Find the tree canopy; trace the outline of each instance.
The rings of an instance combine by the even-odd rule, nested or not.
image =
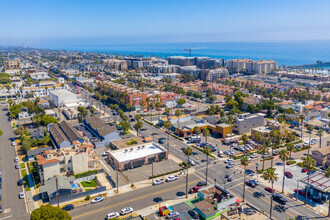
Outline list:
[[[40,208],[33,210],[30,217],[31,220],[71,220],[72,218],[68,213],[68,212],[58,207],[55,207],[49,204],[45,205],[41,205]]]

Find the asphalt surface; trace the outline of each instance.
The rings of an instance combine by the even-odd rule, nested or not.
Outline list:
[[[29,217],[25,204],[24,199],[19,199],[18,197],[19,193],[23,191],[23,186],[17,186],[17,182],[20,178],[19,174],[19,170],[14,167],[16,163],[14,161],[16,154],[15,147],[11,145],[9,138],[12,138],[14,135],[8,118],[5,114],[7,113],[8,105],[7,103],[1,102],[0,105],[0,128],[3,132],[3,134],[0,138],[0,167],[2,174],[1,179],[2,177],[1,202],[3,212],[0,215],[0,220],[5,219],[28,219]]]
[[[154,186],[147,187],[115,196],[106,199],[102,202],[94,204],[89,204],[78,207],[68,213],[75,219],[89,220],[92,219],[104,219],[106,215],[111,212],[120,212],[120,210],[126,207],[132,207],[136,211],[152,205],[164,205],[165,201],[175,199],[179,197],[185,196],[185,177],[179,177],[178,181],[172,182],[166,182],[162,185]],[[193,175],[189,177],[189,187],[195,186],[200,179]]]

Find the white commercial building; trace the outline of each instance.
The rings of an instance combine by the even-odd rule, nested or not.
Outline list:
[[[53,91],[49,92],[49,96],[50,100],[54,105],[58,106],[70,103],[77,103],[77,98],[76,94],[73,93],[67,90],[60,90],[58,91]]]

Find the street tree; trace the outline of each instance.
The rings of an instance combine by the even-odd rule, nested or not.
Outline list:
[[[321,148],[322,144],[322,137],[324,134],[324,132],[321,128],[320,131],[319,129],[317,133],[319,137],[319,148]]]
[[[86,108],[82,106],[78,106],[77,109],[79,113],[78,112],[79,116],[79,121],[82,121],[86,116],[87,118],[88,112]]]
[[[42,205],[38,208],[32,211],[30,218],[32,220],[43,220],[47,219],[58,220],[71,220],[72,218],[68,213],[67,211],[61,209],[61,208],[53,206],[49,204],[45,205]]]
[[[273,187],[274,182],[278,180],[278,176],[277,176],[278,174],[274,171],[277,169],[273,168],[267,168],[263,174],[262,177],[263,179],[271,183],[271,188],[273,189]],[[272,212],[273,206],[272,208],[273,200],[273,191],[272,189],[271,193],[271,197],[270,210],[270,219],[272,219]]]
[[[301,140],[303,140],[303,131],[304,123],[305,115],[301,114],[300,116],[299,114],[299,117],[301,121]]]
[[[135,125],[134,123],[134,128],[137,132],[137,136],[139,136],[139,132],[142,127],[143,127],[143,123],[140,121],[138,121]]]
[[[165,122],[164,125],[164,126],[167,130],[167,138],[168,136],[167,140],[168,138],[167,143],[167,149],[169,153],[169,140],[170,128],[172,127],[171,120],[170,122],[169,120]]]
[[[311,143],[311,136],[313,128],[313,126],[312,125],[308,125],[307,128],[309,135],[309,140],[308,151],[308,155],[307,153],[308,157],[310,155],[310,151],[311,145],[310,147]]]
[[[245,199],[245,191],[246,183],[245,185],[246,171],[246,166],[248,166],[248,160],[246,156],[245,156],[241,158],[241,165],[245,166],[244,167],[244,171],[243,186],[243,203]]]
[[[189,158],[192,153],[192,148],[189,146],[184,149],[184,153],[187,157],[186,172],[187,172],[186,177],[186,199],[188,196],[188,177],[189,179],[188,174],[189,162]]]
[[[178,108],[175,112],[175,115],[178,119],[178,125],[177,132],[178,136],[180,136],[179,132],[180,126],[180,118],[183,114],[183,111],[179,109]]]
[[[207,184],[208,180],[208,169],[209,159],[209,155],[211,151],[211,148],[207,146],[206,146],[203,151],[206,155],[206,160],[207,158],[206,163],[206,170],[205,172],[206,180],[205,180]]]
[[[284,149],[279,152],[279,157],[283,162],[283,178],[282,189],[282,193],[284,193],[285,177],[285,171],[286,161],[289,156],[289,152],[286,150]]]
[[[316,167],[316,163],[315,161],[312,157],[308,155],[308,156],[302,158],[302,163],[304,168],[311,170],[315,165]],[[309,189],[309,187],[310,174],[311,174],[310,172],[306,173],[308,174],[307,180],[306,191],[305,201],[304,203],[306,206],[307,202],[307,198]]]
[[[206,128],[204,128],[203,131],[203,135],[205,138],[205,142],[207,145],[207,137],[211,136],[210,135],[210,130]]]

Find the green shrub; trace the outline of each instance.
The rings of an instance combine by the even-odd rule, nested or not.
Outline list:
[[[165,173],[152,176],[149,177],[149,179],[155,178],[167,175],[175,173],[183,169],[181,167],[181,169],[170,171]]]
[[[92,171],[87,171],[82,173],[73,175],[76,179],[79,178],[92,175],[95,174],[99,173],[98,172],[98,170],[90,170]]]
[[[288,162],[285,164],[290,165],[295,164],[297,162],[294,160],[290,161],[286,161]]]
[[[86,200],[90,200],[90,195],[86,195],[85,201]]]
[[[303,163],[301,162],[297,163],[298,166],[303,167]]]

